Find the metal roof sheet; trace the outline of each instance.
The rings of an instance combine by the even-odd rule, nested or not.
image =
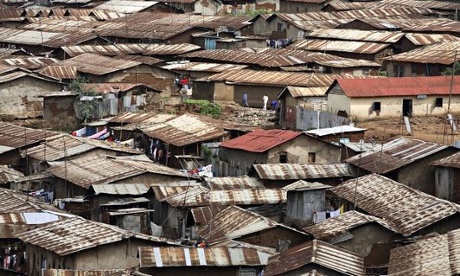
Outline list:
[[[376,174],[370,174],[358,178],[349,180],[337,186],[330,189],[335,194],[353,203],[358,207],[371,215],[379,217],[394,225],[399,233],[408,236],[436,222],[452,215],[458,212],[460,206],[451,202],[437,198],[419,191],[380,175]]]
[[[280,145],[290,141],[301,135],[303,133],[289,130],[267,130],[259,129],[230,140],[220,143],[218,147],[226,148],[242,150],[250,152],[254,152],[261,153]]]
[[[311,135],[322,137],[321,136],[333,135],[346,133],[355,132],[363,132],[367,130],[365,129],[356,127],[348,125],[343,125],[334,127],[327,128],[308,130],[304,132]]]
[[[369,215],[364,214],[356,211],[348,211],[336,217],[329,218],[319,223],[303,228],[304,231],[310,234],[316,238],[321,240],[330,242],[330,240],[343,234],[350,230],[363,225],[371,223],[376,223],[393,232],[397,233],[396,227],[394,227],[392,223],[376,217]]]
[[[266,264],[270,255],[270,254],[251,248],[239,248],[217,247],[195,248],[169,247],[149,247],[143,246],[139,248],[140,267],[183,267],[206,266],[212,267],[215,266],[221,267],[234,266],[262,266]]]
[[[456,95],[460,94],[460,76],[454,76],[454,82],[451,76],[431,76],[429,77],[402,77],[380,78],[347,79],[337,78],[337,82],[341,89],[347,97],[353,98],[366,97],[380,97],[403,96],[432,95],[449,95],[450,93]],[[451,91],[451,85],[453,86]]]
[[[354,151],[359,153],[360,152],[371,151],[375,151],[378,149],[376,148],[381,148],[381,144],[373,143],[367,143],[363,141],[359,141],[361,142],[342,142],[341,144],[348,148],[349,148]]]
[[[115,0],[112,0],[105,2],[93,8],[95,10],[108,10],[113,12],[122,13],[127,13],[127,14],[140,12],[153,6],[159,3],[160,2],[150,1],[133,1]]]
[[[389,47],[390,44],[382,43],[369,42],[357,41],[346,41],[332,40],[310,39],[301,39],[303,40],[298,40],[287,47],[306,50],[310,51],[333,52],[344,52],[348,53],[369,54],[375,54]]]
[[[401,32],[395,32],[375,30],[367,30],[345,29],[318,29],[308,34],[308,38],[321,38],[329,40],[334,39],[356,41],[360,41],[377,42],[389,44],[393,43],[397,43],[405,34]]]
[[[406,52],[382,58],[384,60],[391,62],[400,62],[423,63],[427,63],[449,65],[454,63],[455,56],[455,52],[460,48],[460,41],[448,41],[446,42],[441,42],[432,44],[422,47]]]
[[[94,194],[96,195],[100,194],[121,195],[142,195],[147,193],[150,188],[147,184],[122,184],[115,183],[111,184],[108,184],[92,185],[90,189],[94,190]]]
[[[329,74],[306,73],[290,72],[266,71],[261,71],[242,69],[244,70],[233,70],[220,73],[201,79],[203,81],[225,81],[240,84],[252,84],[283,87],[288,85],[292,86],[311,87],[319,87],[330,86],[339,75]]]
[[[63,79],[69,79],[74,80],[72,79],[77,79],[79,75],[77,71],[77,67],[75,66],[47,66],[38,71],[39,74],[58,79],[62,80]]]
[[[362,257],[354,253],[319,240],[314,240],[288,249],[274,256],[270,257],[267,265],[264,270],[264,275],[270,276],[284,274],[293,271],[309,264],[314,264],[325,267],[332,270],[345,275],[351,275],[358,276],[365,275],[364,262]]]
[[[257,178],[245,176],[240,177],[218,177],[206,178],[206,183],[208,187],[212,190],[224,190],[245,189],[266,189],[262,182],[260,182]]]
[[[7,189],[0,188],[0,213],[15,213],[34,212],[38,212],[44,210],[54,211],[59,212],[63,211],[55,207],[46,203],[35,197],[25,194],[21,192]]]
[[[53,58],[39,57],[28,57],[20,58],[22,57],[18,57],[16,58],[12,58],[0,59],[0,62],[6,65],[15,66],[28,69],[38,69],[49,65],[57,62],[58,60]]]
[[[73,183],[86,189],[95,184],[106,184],[146,173],[174,176],[187,178],[188,175],[179,171],[153,162],[136,160],[129,160],[128,158],[107,156],[90,153],[82,157],[76,157],[72,160],[55,162],[49,162],[51,166],[47,170],[50,174]],[[95,166],[96,162],[99,165]]]
[[[396,26],[405,32],[421,32],[440,33],[442,32],[459,33],[460,31],[459,29],[460,23],[459,21],[452,20],[445,18],[438,18],[436,19],[423,17],[425,18],[414,18],[403,20],[396,18],[385,18],[383,22],[375,18],[360,19],[367,23],[374,24],[383,24],[388,24],[388,26]]]
[[[74,156],[96,149],[104,149],[110,151],[126,153],[139,155],[143,153],[139,150],[112,142],[81,137],[71,136],[73,135],[61,134],[63,135],[56,136],[46,139],[46,141],[39,145],[28,149],[27,156],[31,157],[37,160],[46,161],[57,161],[65,158]]]
[[[215,190],[209,192],[210,204],[229,205],[255,205],[278,204],[285,203],[287,199],[286,191],[282,189],[239,189],[237,190]]]
[[[427,8],[419,7],[399,6],[391,5],[386,6],[367,9],[360,9],[356,10],[340,11],[336,13],[339,18],[384,18],[404,16],[421,15],[429,15],[436,14],[436,12]]]
[[[104,56],[96,55],[97,54],[86,53],[77,56],[54,64],[57,66],[71,66],[76,67],[79,72],[87,73],[95,75],[103,75],[118,71],[123,70],[137,66],[141,64],[140,62],[132,61],[121,60]]]
[[[323,86],[325,87],[308,87],[290,86],[286,86],[285,91],[284,89],[282,93],[287,90],[290,93],[292,97],[296,98],[301,97],[326,97],[326,93],[329,87]]]
[[[170,144],[178,147],[211,140],[219,139],[226,135],[226,132],[220,127],[206,122],[197,117],[190,114],[184,114],[180,116],[162,123],[149,126],[143,126],[139,127],[140,130],[150,137],[158,139]]]
[[[328,185],[327,185],[317,182],[308,182],[303,180],[299,180],[291,184],[287,185],[282,188],[282,190],[289,192],[290,191],[299,191],[314,190],[327,189],[333,187]]]
[[[80,217],[76,217],[43,225],[33,229],[24,232],[16,233],[17,237],[23,241],[53,252],[60,256],[64,256],[103,245],[113,243],[132,238],[141,239],[147,241],[166,243],[166,240],[151,236],[122,229],[108,224],[96,222],[84,219]]]
[[[457,41],[459,41],[460,39],[459,37],[447,34],[436,34],[414,33],[406,33],[404,36],[415,45],[418,46],[423,46],[432,44],[440,42]]]
[[[178,55],[197,50],[202,48],[196,45],[187,43],[169,44],[132,44],[116,43],[118,44],[106,45],[79,45],[65,46],[61,48],[70,56],[74,57],[81,54],[88,53],[92,53],[102,55],[110,56],[127,55],[140,54],[148,56],[163,55]]]
[[[376,147],[376,151],[369,152],[371,151],[361,153],[350,158],[344,161],[372,173],[379,173],[384,174],[398,169],[448,148],[448,146],[431,142],[426,142],[422,140],[405,138],[404,136],[393,140],[384,144],[380,147]]]
[[[68,269],[44,269],[43,272],[43,276],[70,276],[68,275],[75,276],[109,276],[107,275],[114,276],[130,276],[134,275],[131,270],[132,269],[108,269],[90,270],[78,269],[74,270]],[[65,0],[68,1],[75,1],[73,0]]]
[[[163,185],[159,186],[156,185],[151,187],[157,200],[164,201],[177,195],[185,193],[189,193],[191,191],[196,194],[209,191],[209,190],[201,186],[201,182],[191,181],[186,181],[185,186],[184,184],[180,185],[174,182],[167,185]],[[195,192],[196,189],[196,193]]]
[[[138,125],[143,124],[143,125],[163,123],[174,118],[178,117],[178,115],[170,114],[157,114],[153,112],[143,113],[138,113],[129,112],[125,113],[122,113],[108,120],[111,123],[115,123],[127,125],[128,124],[133,124]]]
[[[385,0],[384,2],[388,3],[392,3],[401,5],[405,5],[415,7],[427,8],[431,9],[450,10],[460,9],[460,3],[445,1],[429,1],[409,0]]]
[[[194,220],[196,224],[201,226],[205,225],[218,213],[227,207],[228,206],[212,205],[210,206],[209,206],[193,208],[190,210],[193,216]]]
[[[6,165],[0,165],[0,184],[11,182],[22,177],[24,177],[24,174],[12,168],[10,168]]]
[[[303,234],[307,236],[307,234],[296,230],[250,211],[241,208],[236,206],[229,206],[214,216],[209,223],[200,229],[198,233],[207,243],[211,244],[226,240],[238,239],[243,236],[262,231],[277,227],[281,227],[287,229]]]
[[[59,135],[61,134],[58,132],[50,131],[19,126],[9,123],[4,122],[0,122],[0,145],[15,148],[20,148],[26,146],[32,145],[40,142],[48,138]]]
[[[275,180],[297,180],[306,179],[329,178],[354,177],[354,174],[349,164],[339,163],[337,164],[255,164],[253,165],[260,179]]]
[[[460,152],[456,153],[446,157],[432,162],[430,165],[437,166],[460,169]]]
[[[152,187],[153,191],[154,191],[155,195],[159,201],[166,201],[170,205],[174,207],[191,207],[206,206],[210,205],[209,189],[206,188],[200,185],[193,185],[195,186],[177,188],[173,189],[179,191],[178,193],[167,196],[169,197],[159,199],[157,196],[157,191],[161,189],[162,190],[169,190],[170,193],[172,189],[162,189],[158,187]]]
[[[227,64],[214,63],[196,62],[180,62],[166,65],[161,67],[161,68],[173,71],[180,71],[203,72],[213,72],[218,73],[229,70],[240,69],[244,69],[248,67],[247,65]]]

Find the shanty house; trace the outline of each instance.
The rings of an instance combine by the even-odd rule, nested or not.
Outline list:
[[[230,173],[237,175],[247,175],[253,164],[282,163],[313,164],[321,164],[338,162],[340,159],[340,151],[339,147],[324,141],[316,139],[302,133],[288,130],[264,130],[260,129],[219,144],[219,158],[231,166]]]
[[[318,12],[329,2],[331,2],[331,0],[280,0],[279,3],[279,12],[282,13],[299,13],[314,12]]]
[[[377,174],[368,175],[349,180],[329,190],[342,199],[345,206],[344,209],[353,209],[361,210],[368,214],[382,219],[391,224],[398,233],[406,237],[428,234],[434,232],[441,234],[460,227],[459,212],[459,205],[424,193],[385,177]]]
[[[311,235],[316,239],[324,241],[352,252],[363,257],[366,268],[373,269],[382,269],[380,273],[384,273],[387,267],[390,256],[390,249],[396,246],[392,243],[401,237],[393,226],[392,223],[380,218],[364,214],[357,211],[348,211],[335,217],[329,218],[311,226],[304,227],[303,230]]]
[[[366,129],[355,127],[351,125],[342,125],[340,126],[332,127],[328,128],[324,128],[309,130],[305,131],[307,134],[332,143],[358,142],[363,140]]]
[[[435,196],[444,199],[457,203],[460,203],[460,159],[460,153],[456,153],[439,160],[434,161],[430,164],[435,167]]]
[[[435,196],[435,172],[434,167],[430,166],[430,163],[458,152],[456,148],[440,144],[414,139],[401,137],[376,147],[374,151],[369,151],[361,153],[345,160],[348,163],[363,174],[372,173],[380,174],[413,188]]]
[[[303,180],[311,182],[318,182],[329,185],[334,186],[346,180],[354,177],[355,173],[349,164],[345,163],[317,164],[284,164],[278,163],[280,164],[254,164],[253,166],[255,171],[254,176],[260,179],[263,184],[267,187],[283,187],[292,183],[298,180]]]
[[[117,227],[97,222],[90,221],[79,217],[76,217],[57,222],[54,222],[32,229],[23,232],[17,233],[17,237],[21,240],[26,243],[27,263],[28,270],[26,275],[35,276],[41,275],[42,269],[51,268],[74,269],[105,269],[128,268],[137,267],[139,262],[138,255],[138,247],[148,245],[152,246],[166,244],[166,241],[152,236],[133,232],[121,229]]]
[[[144,246],[139,248],[140,272],[150,275],[163,275],[167,276],[184,275],[201,275],[205,274],[214,275],[241,275],[254,276],[259,275],[272,253],[258,248],[217,246],[200,248],[167,247],[150,247]]]
[[[366,275],[365,272],[363,258],[355,253],[340,248],[320,240],[314,240],[298,245],[281,252],[269,258],[267,266],[264,269],[263,276],[286,275],[315,275],[346,276],[344,275],[362,276]]]
[[[445,115],[446,109],[455,110],[460,109],[460,77],[456,76],[452,79],[452,76],[436,76],[434,77],[414,77],[394,78],[338,79],[331,85],[327,92],[328,97],[327,102],[328,109],[330,113],[347,117],[361,119],[380,117],[393,117],[433,115]]]

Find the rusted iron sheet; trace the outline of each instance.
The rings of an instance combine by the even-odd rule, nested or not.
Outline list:
[[[328,185],[327,185],[317,182],[308,182],[303,180],[299,180],[291,184],[287,185],[282,188],[282,190],[289,192],[290,191],[298,191],[317,190],[322,190],[327,189],[333,187]]]
[[[95,54],[88,53],[86,54],[82,54],[72,58],[57,63],[54,65],[61,66],[69,66],[76,67],[78,71],[95,75],[103,75],[118,71],[123,70],[137,66],[141,64],[140,62],[132,61],[121,60],[109,57],[99,55]]]
[[[455,41],[459,41],[460,39],[460,38],[452,35],[446,34],[435,34],[413,33],[408,33],[404,36],[415,45],[419,46],[423,46],[441,42]]]
[[[111,45],[85,45],[65,46],[61,48],[70,56],[73,57],[85,53],[92,53],[109,56],[128,55],[138,54],[147,55],[178,55],[197,50],[202,48],[196,45],[186,43],[178,44],[128,44],[119,43]]]
[[[258,205],[279,204],[286,203],[287,199],[286,191],[282,189],[240,189],[236,190],[215,190],[209,192],[210,200],[210,204],[227,205]]]
[[[53,252],[60,256],[64,256],[88,249],[94,248],[102,245],[114,243],[131,238],[136,238],[148,241],[160,242],[166,244],[167,241],[156,237],[126,230],[110,225],[103,223],[96,222],[84,219],[80,217],[76,217],[56,222],[49,223],[24,232],[17,233],[17,237],[23,241]]]
[[[358,41],[344,41],[332,40],[310,39],[305,39],[299,40],[288,46],[291,48],[295,48],[311,51],[332,52],[341,52],[363,54],[375,54],[380,52],[389,47],[389,44],[383,43],[368,42]]]
[[[453,10],[460,9],[460,3],[455,2],[443,1],[429,1],[409,0],[386,0],[385,2],[391,4],[405,5],[407,6],[432,9],[447,10]]]
[[[218,177],[206,178],[206,182],[208,186],[211,190],[225,190],[246,189],[266,189],[262,182],[258,181],[258,179],[251,177],[244,176],[242,177]]]
[[[367,30],[343,29],[318,29],[308,34],[308,38],[314,39],[319,38],[330,40],[335,39],[353,41],[362,41],[384,43],[390,44],[393,43],[397,43],[405,34],[401,32],[380,31],[372,30],[373,31]]]
[[[157,200],[160,201],[164,201],[167,199],[172,198],[179,194],[191,192],[194,193],[208,192],[208,189],[202,189],[201,185],[199,182],[191,181],[186,181],[189,182],[185,185],[178,185],[175,183],[169,183],[168,185],[156,186],[156,185],[151,187]]]
[[[220,143],[218,147],[226,148],[242,150],[250,152],[255,152],[260,153],[265,152],[270,149],[290,141],[303,134],[300,132],[288,130],[265,130],[259,129],[261,130],[255,130],[251,132],[233,139]]]
[[[191,209],[191,212],[193,216],[194,220],[197,225],[202,226],[206,225],[215,215],[221,211],[226,208],[226,206],[214,205],[210,205],[212,206],[200,207],[199,207]]]
[[[57,62],[58,62],[58,60],[53,58],[39,57],[27,57],[21,58],[17,57],[19,58],[12,58],[0,59],[0,62],[8,66],[16,66],[22,68],[33,70],[48,66]]]
[[[290,86],[313,87],[319,87],[330,86],[338,76],[334,74],[322,74],[308,73],[290,72],[268,71],[261,71],[242,69],[244,70],[235,70],[224,72],[210,76],[200,80],[215,81],[223,81],[234,82],[244,84],[258,84],[278,86],[282,87],[290,85]]]
[[[139,248],[140,267],[154,267],[158,268],[163,267],[182,267],[205,266],[213,267],[216,266],[220,267],[235,266],[262,266],[266,264],[270,255],[270,254],[251,248],[239,248],[217,247],[195,248],[171,247],[151,247],[143,246]]]
[[[275,180],[296,180],[305,179],[328,178],[353,177],[355,175],[348,164],[339,163],[341,164],[323,164],[319,165],[315,164],[254,164],[255,169],[260,179]]]
[[[77,67],[73,66],[47,66],[38,71],[39,74],[61,80],[72,80],[77,79],[79,75],[77,71]]]
[[[61,212],[63,211],[57,208],[52,205],[46,203],[35,197],[22,193],[22,192],[6,189],[0,188],[0,213],[14,213],[35,212],[39,212],[42,210],[47,210],[52,211]]]
[[[264,270],[264,275],[268,276],[285,274],[300,268],[309,264],[314,264],[325,267],[342,274],[348,275],[365,276],[364,260],[361,256],[349,251],[319,240],[314,240],[288,249],[274,256],[270,257],[267,265]]]
[[[247,67],[247,65],[225,64],[215,63],[193,62],[178,62],[180,63],[175,63],[162,66],[163,69],[174,71],[180,71],[203,72],[213,72],[218,73],[229,70],[239,69],[243,69]]]
[[[4,184],[10,182],[12,182],[25,176],[24,175],[24,174],[12,168],[10,168],[6,165],[0,165],[0,184]]]
[[[398,54],[382,58],[382,60],[385,60],[389,62],[402,62],[421,63],[426,64],[424,63],[438,64],[449,65],[454,63],[455,55],[455,51],[460,48],[460,41],[451,41],[447,42],[444,42],[432,44],[403,53]]]
[[[106,10],[119,13],[123,13],[128,14],[141,12],[158,4],[158,2],[150,1],[130,1],[118,0],[114,1],[112,0],[103,3],[93,8],[96,10]]]
[[[146,134],[147,136],[161,140],[167,143],[178,147],[183,146],[190,145],[195,143],[209,141],[222,138],[227,134],[222,128],[201,120],[199,118],[189,114],[185,114],[162,123],[146,127],[141,126],[140,130]]]
[[[120,195],[142,195],[147,193],[150,187],[146,184],[130,184],[132,183],[126,184],[122,184],[115,183],[106,185],[105,184],[99,185],[92,185],[90,189],[94,190],[95,195],[101,194]]]
[[[436,166],[460,169],[460,152],[449,156],[433,162],[432,161],[431,165]]]
[[[59,132],[48,131],[39,129],[34,129],[26,127],[18,126],[10,123],[0,122],[0,145],[15,148],[19,148],[35,144],[40,142],[48,138],[60,135]]]
[[[110,123],[125,124],[147,125],[152,124],[159,124],[178,117],[178,115],[168,114],[157,114],[153,112],[145,113],[136,113],[128,112],[117,115],[109,120]]]
[[[86,270],[80,269],[76,270],[64,269],[44,269],[43,272],[43,276],[110,276],[132,276],[137,275],[130,269],[112,269],[90,270]],[[70,1],[74,1],[72,0],[67,0]]]
[[[431,142],[426,142],[421,140],[402,137],[383,144],[381,148],[376,148],[376,151],[369,152],[365,152],[347,159],[346,162],[366,171],[374,173],[379,173],[384,174],[395,170],[448,148],[448,146]]]
[[[396,227],[394,227],[392,223],[376,217],[368,215],[355,211],[348,211],[336,217],[330,218],[323,221],[319,223],[303,228],[304,231],[310,234],[316,238],[325,241],[330,242],[330,240],[343,234],[350,230],[363,225],[367,224],[376,223],[384,227],[393,232],[397,233]]]
[[[301,97],[326,97],[325,93],[330,88],[326,86],[322,87],[305,87],[291,86],[287,86],[286,89],[290,93],[292,97],[296,98]]]
[[[421,192],[385,177],[377,174],[371,174],[350,180],[330,189],[331,191],[340,197],[356,204],[357,207],[365,211],[369,214],[384,219],[395,226],[398,232],[406,236],[410,235],[436,222],[459,212],[460,206],[456,204]]]

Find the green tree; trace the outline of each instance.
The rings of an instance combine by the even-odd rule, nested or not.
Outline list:
[[[452,75],[453,73],[454,68],[452,67],[455,67],[455,71],[454,75],[460,75],[460,62],[456,62],[455,66],[446,68],[442,73],[442,75],[449,76],[447,75]]]
[[[90,89],[86,89],[85,87],[88,82],[89,81],[85,78],[82,77],[72,81],[69,85],[72,92],[78,93],[75,104],[75,114],[76,118],[80,123],[90,121],[98,118],[98,108],[99,104],[97,98],[95,97],[97,94],[94,90]]]

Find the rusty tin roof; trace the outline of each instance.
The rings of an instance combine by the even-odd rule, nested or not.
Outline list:
[[[161,68],[173,71],[179,71],[202,72],[209,72],[218,73],[229,70],[239,69],[243,69],[247,67],[247,65],[233,64],[228,63],[228,64],[213,63],[197,62],[179,62],[177,63],[171,63],[161,67]]]
[[[43,272],[43,276],[110,276],[133,276],[137,274],[131,270],[133,269],[105,269],[93,270],[77,269],[73,270],[69,269],[44,269]],[[70,0],[68,1],[72,1],[74,0]]]
[[[291,184],[284,186],[282,189],[288,192],[291,191],[297,191],[316,190],[327,189],[333,187],[322,183],[316,182],[308,182],[303,180],[299,180]]]
[[[190,210],[193,216],[195,223],[200,226],[203,226],[209,223],[211,219],[221,211],[227,207],[228,206],[212,205],[210,206],[209,206],[193,208]]]
[[[119,228],[108,224],[91,221],[80,217],[76,217],[43,225],[33,229],[15,234],[22,241],[53,252],[60,256],[66,256],[77,252],[94,248],[102,245],[114,243],[129,239],[135,238],[154,242],[167,244],[167,240],[148,235],[137,233]]]
[[[179,115],[169,114],[158,114],[154,112],[142,113],[138,113],[128,112],[126,113],[122,113],[114,117],[109,120],[110,123],[127,124],[143,125],[156,124],[162,123],[175,118]]]
[[[270,255],[268,253],[251,248],[241,248],[217,247],[195,248],[171,247],[151,247],[143,246],[139,248],[140,267],[154,267],[158,268],[163,267],[183,267],[206,266],[210,267],[215,266],[221,267],[234,266],[262,266],[266,264]]]
[[[206,182],[208,186],[211,190],[221,190],[254,189],[265,189],[265,185],[256,178],[245,176],[240,177],[218,177],[206,178]]]
[[[391,222],[388,222],[382,219],[369,215],[364,214],[356,211],[348,211],[336,217],[330,218],[316,224],[303,228],[303,230],[318,239],[330,242],[330,240],[343,234],[355,228],[368,224],[372,223],[376,223],[393,232],[397,233],[396,229]]]
[[[10,168],[6,165],[0,165],[0,184],[8,183],[21,178],[24,177],[24,174],[12,168]]]
[[[360,41],[377,42],[389,44],[398,42],[405,34],[401,32],[395,32],[375,30],[367,30],[345,29],[318,29],[308,34],[308,38],[312,38],[333,39],[355,41]]]
[[[390,44],[373,42],[353,41],[326,40],[321,39],[301,39],[303,40],[298,40],[287,47],[289,48],[302,49],[308,51],[333,52],[341,52],[363,54],[375,54],[380,52],[386,48],[388,48]]]
[[[161,123],[149,126],[142,126],[138,128],[147,135],[147,136],[161,140],[167,143],[178,147],[183,146],[190,145],[195,143],[219,139],[227,135],[227,132],[222,128],[216,125],[205,122],[198,117],[190,114],[183,114],[183,115]]]
[[[111,183],[113,184],[108,184],[92,185],[89,189],[93,190],[95,195],[101,194],[120,195],[141,195],[145,194],[149,191],[150,187],[146,184],[133,184],[129,183],[127,184]]]
[[[39,74],[50,77],[62,80],[63,79],[77,79],[79,75],[77,71],[77,67],[75,66],[47,66],[38,71]]]
[[[206,242],[211,244],[227,240],[237,239],[243,236],[255,233],[277,227],[281,227],[308,236],[308,234],[294,229],[279,223],[273,220],[236,206],[229,206],[214,216],[207,225],[201,228],[198,232],[199,234]]]
[[[233,139],[220,143],[218,147],[227,148],[241,150],[252,152],[262,153],[267,151],[275,147],[290,141],[303,134],[300,132],[288,130],[268,130],[258,129]]]
[[[271,180],[297,180],[306,179],[329,178],[354,177],[354,174],[349,164],[339,163],[337,164],[255,164],[253,165],[260,179]]]
[[[26,127],[18,126],[10,123],[0,122],[0,145],[15,148],[19,148],[35,144],[45,140],[45,139],[59,135],[62,135],[58,132],[49,131],[38,129],[34,129]]]
[[[361,153],[345,160],[346,162],[369,172],[384,174],[398,169],[410,164],[448,148],[449,146],[421,140],[417,139],[412,139],[401,137],[381,145],[381,147],[377,146],[375,151],[369,151]]]
[[[171,44],[130,44],[118,43],[111,45],[77,45],[67,46],[61,47],[69,56],[74,57],[81,54],[87,53],[91,53],[108,56],[129,55],[137,54],[144,55],[152,56],[157,55],[178,55],[197,50],[201,49],[201,47],[196,45],[187,43]]]
[[[35,197],[25,194],[21,192],[8,189],[0,188],[0,213],[17,213],[34,212],[38,212],[44,210],[53,211],[62,213],[62,210],[55,207],[46,203]]]
[[[332,270],[345,275],[361,276],[365,276],[364,260],[361,256],[349,251],[319,240],[314,240],[288,249],[274,256],[270,257],[267,265],[264,270],[264,275],[268,276],[285,274],[300,268],[309,264],[315,264]]]
[[[434,161],[431,163],[430,164],[434,166],[437,166],[451,168],[460,169],[460,152],[453,154],[444,158]]]
[[[448,41],[444,42],[440,42],[432,44],[422,47],[406,52],[382,58],[384,60],[391,62],[400,62],[423,63],[427,63],[449,65],[454,63],[455,53],[460,47],[460,41]],[[453,91],[459,91],[457,89]]]
[[[459,212],[460,206],[456,204],[424,193],[392,180],[386,177],[376,174],[371,174],[349,180],[337,186],[329,189],[334,193],[340,197],[356,204],[356,206],[372,215],[383,219],[389,223],[392,223],[399,233],[408,236],[430,225]]]

